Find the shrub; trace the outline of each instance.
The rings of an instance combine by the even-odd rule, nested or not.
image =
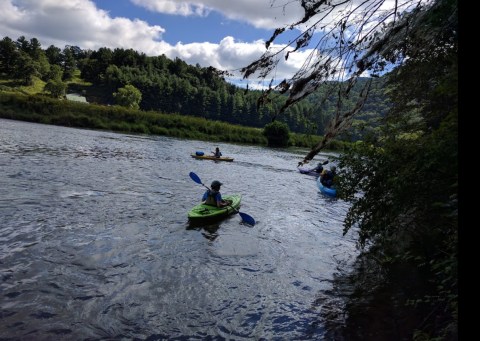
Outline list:
[[[290,134],[289,128],[287,124],[282,122],[275,121],[268,124],[264,126],[263,134],[267,139],[268,146],[273,147],[287,147],[289,142]]]

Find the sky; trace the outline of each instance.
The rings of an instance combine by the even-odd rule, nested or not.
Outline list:
[[[63,49],[66,45],[77,46],[85,50],[97,50],[102,47],[132,49],[150,56],[164,55],[171,59],[179,58],[192,65],[210,66],[235,74],[228,81],[240,86],[248,85],[251,89],[268,87],[271,78],[259,82],[254,75],[247,80],[243,80],[238,70],[257,60],[266,50],[265,43],[272,35],[275,30],[297,22],[305,13],[298,0],[0,0],[0,39],[8,37],[15,41],[22,36],[29,40],[36,37],[44,49],[52,45]],[[366,1],[362,0],[332,0],[332,3],[343,4],[330,13],[322,23],[337,22],[339,17],[343,17],[346,10],[355,8],[355,15],[350,14],[346,32],[352,35],[345,40],[363,39],[365,34],[380,21],[392,20],[391,12],[396,7],[400,12],[419,3],[428,3],[433,0],[407,0],[400,2],[393,0]],[[272,76],[276,83],[290,78],[305,65],[311,65],[311,60],[305,63],[314,51],[308,46],[281,59]],[[297,30],[289,30],[279,36],[270,47],[270,51],[277,51],[301,33]],[[345,76],[344,59],[337,55],[338,74]],[[375,13],[369,16],[369,23],[362,23],[360,18],[373,9]],[[316,35],[322,37],[322,31]],[[359,34],[360,26],[363,31]]]
[[[221,70],[234,71],[249,64],[261,56],[265,51],[265,41],[269,39],[275,29],[298,20],[304,14],[297,2],[284,0],[91,0],[0,0],[0,38],[8,36],[15,41],[22,35],[28,40],[37,37],[44,50],[51,45],[63,48],[67,45],[77,46],[83,49],[97,50],[102,47],[132,49],[150,56],[165,55],[172,59],[177,57],[192,65],[198,64],[203,67],[212,66]],[[290,56],[288,60],[280,64],[274,76],[279,79],[287,78],[300,68],[309,51],[305,50]],[[292,31],[277,41],[282,45],[296,33]],[[266,85],[257,83],[258,88]]]

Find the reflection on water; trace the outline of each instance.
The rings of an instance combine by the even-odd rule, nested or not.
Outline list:
[[[187,229],[189,230],[193,230],[200,231],[204,237],[211,241],[213,241],[218,237],[218,233],[217,232],[221,225],[226,219],[231,219],[231,217],[230,217],[220,220],[215,218],[215,221],[209,221],[205,222],[199,221],[189,221],[188,224]]]
[[[331,289],[331,282],[339,266],[346,267],[356,254],[352,236],[342,237],[342,220],[348,208],[344,202],[324,197],[317,189],[314,178],[299,174],[295,167],[302,154],[259,147],[218,144],[224,155],[235,157],[234,163],[224,163],[192,159],[189,154],[197,150],[209,150],[217,146],[199,141],[183,141],[171,138],[134,136],[0,120],[0,257],[1,285],[0,338],[47,340],[98,339],[167,339],[204,339],[210,336],[226,339],[323,339],[325,325],[320,316],[321,294]],[[192,170],[206,183],[216,179],[222,181],[222,194],[242,193],[242,211],[256,219],[256,226],[244,225],[238,213],[219,222],[193,226],[188,222],[187,211],[199,201],[205,189],[188,178]]]

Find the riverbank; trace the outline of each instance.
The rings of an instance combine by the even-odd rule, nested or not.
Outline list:
[[[179,138],[196,139],[206,141],[240,143],[252,145],[267,145],[267,140],[263,134],[263,129],[234,125],[219,121],[213,121],[203,118],[187,116],[176,114],[168,114],[151,111],[146,112],[117,106],[106,106],[94,104],[88,104],[71,101],[54,99],[40,95],[27,95],[16,93],[0,92],[0,118],[71,127],[83,128],[116,132],[166,136]],[[310,148],[321,141],[322,136],[290,133],[289,146]],[[343,150],[347,143],[340,141],[332,141],[329,145],[330,150]]]

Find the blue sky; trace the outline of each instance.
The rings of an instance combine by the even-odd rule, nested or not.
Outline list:
[[[297,0],[0,0],[0,36],[16,40],[22,35],[28,39],[37,38],[45,49],[51,45],[63,48],[67,45],[78,46],[83,49],[97,50],[102,47],[132,49],[150,56],[165,55],[172,59],[179,58],[192,65],[198,64],[203,67],[213,66],[217,69],[234,72],[256,60],[266,51],[265,43],[276,29],[298,21],[304,12]],[[349,15],[349,30],[357,36],[347,38],[354,40],[369,31],[373,24],[361,26],[364,30],[359,36],[355,21],[364,15],[365,8],[381,8],[372,18],[388,17],[395,5],[407,7],[418,2],[427,2],[431,0],[407,0],[401,4],[393,0],[331,0],[348,7],[339,7],[328,15],[322,23],[337,20],[342,10],[355,8],[355,13]],[[280,54],[280,61],[273,75],[278,82],[290,77],[301,68],[314,50],[307,47],[290,55],[287,61]],[[288,31],[271,44],[270,51],[278,51],[300,31]],[[270,79],[260,82],[253,76],[247,81],[250,88],[267,87]],[[341,55],[333,55],[340,75],[345,75],[342,66],[344,62]],[[229,80],[239,85],[247,85],[238,72]]]
[[[118,17],[139,18],[146,21],[152,25],[158,25],[162,27],[166,30],[162,37],[162,39],[173,45],[179,42],[187,43],[202,42],[220,42],[226,35],[230,35],[242,41],[255,41],[255,40],[269,37],[273,31],[266,28],[256,28],[246,21],[232,20],[227,18],[220,12],[214,10],[203,16],[197,15],[190,15],[174,14],[154,12],[143,7],[134,4],[129,0],[96,0],[95,2],[99,8],[108,9],[109,13],[112,17]]]
[[[303,13],[298,4],[294,2],[286,6],[279,6],[287,2],[283,0],[275,2],[267,0],[78,0],[0,0],[0,34],[2,38],[7,36],[14,40],[24,35],[27,39],[37,38],[45,49],[51,45],[63,48],[67,45],[74,45],[84,49],[96,50],[101,47],[118,48],[131,48],[151,56],[164,54],[171,59],[178,57],[192,65],[199,64],[204,67],[212,66],[222,70],[234,71],[249,64],[265,52],[265,40],[269,39],[275,28],[280,27],[299,18]],[[305,57],[303,51],[279,66],[276,76],[280,78],[291,76],[302,64]],[[285,43],[291,34],[278,40],[279,44]]]

